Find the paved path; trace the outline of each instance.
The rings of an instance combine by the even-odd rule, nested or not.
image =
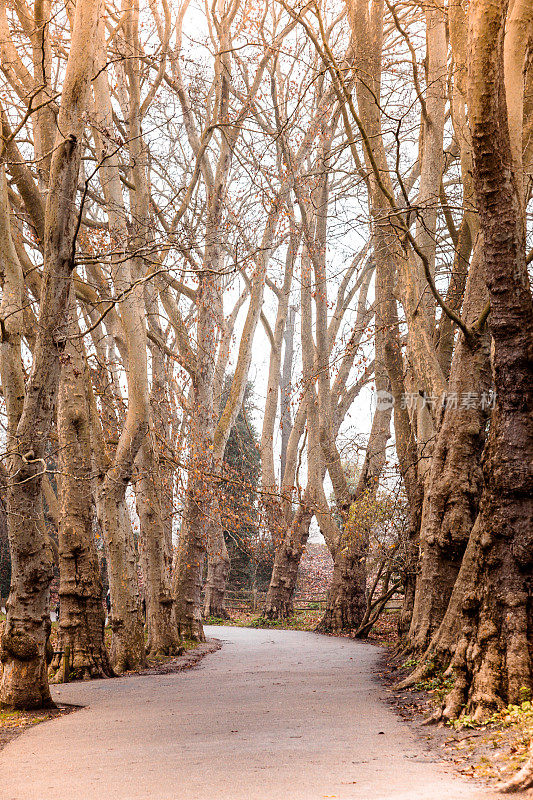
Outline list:
[[[85,709],[37,726],[6,747],[0,755],[0,800],[311,800],[329,798],[344,800],[487,800],[495,796],[452,775],[423,750],[406,725],[380,699],[384,691],[371,675],[380,651],[369,644],[299,632],[210,627],[207,634],[224,640],[223,649],[205,658],[196,669],[172,675],[138,677],[64,685],[53,690],[58,701],[87,705]]]

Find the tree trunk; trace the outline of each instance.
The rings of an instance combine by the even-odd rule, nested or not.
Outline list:
[[[496,399],[483,466],[485,486],[475,530],[479,545],[479,559],[463,603],[462,630],[451,665],[456,682],[446,704],[445,715],[454,717],[465,703],[468,712],[479,718],[505,703],[518,702],[523,691],[533,689],[533,677],[530,635],[533,626],[531,572],[533,561],[533,385],[533,301],[529,287],[525,253],[525,215],[519,180],[514,179],[521,166],[512,147],[504,81],[504,35],[508,3],[473,0],[470,9],[469,107],[474,153],[474,184],[480,215],[485,273],[491,306],[489,322],[493,343],[493,369]]]
[[[365,460],[354,496],[344,520],[342,533],[335,552],[333,578],[328,591],[326,611],[317,628],[321,632],[337,632],[357,629],[361,624],[367,608],[366,566],[371,520],[381,472],[386,459],[386,446],[390,435],[391,403],[380,404],[381,393],[389,385],[383,369],[381,334],[376,330],[376,365],[381,361],[380,367],[376,368],[376,384],[378,401],[366,452]]]
[[[182,526],[178,556],[173,578],[172,587],[174,599],[177,625],[180,637],[196,641],[205,641],[201,618],[201,607],[202,575],[206,546],[204,534],[203,514],[199,499],[203,494],[200,481],[189,478],[186,501],[187,506],[186,517]]]
[[[480,230],[483,237],[483,262],[490,303],[489,329],[493,340],[492,362],[496,399],[483,460],[484,487],[478,516],[473,527],[459,574],[444,618],[423,660],[451,661],[449,670],[455,685],[443,704],[442,714],[449,719],[459,715],[463,709],[479,720],[503,705],[518,702],[524,691],[531,692],[533,681],[530,634],[532,627],[533,480],[530,467],[533,455],[533,302],[528,282],[525,252],[525,215],[519,184],[514,175],[521,167],[511,149],[504,83],[504,37],[507,3],[473,0],[469,9],[469,111],[472,130],[475,193],[480,213]],[[423,666],[408,681],[415,680]],[[510,14],[521,9],[517,3]]]
[[[9,488],[7,496],[8,514],[8,527],[12,562],[11,589],[7,605],[7,617],[2,634],[1,656],[2,664],[0,707],[28,709],[52,706],[47,677],[46,648],[50,630],[49,605],[49,589],[53,574],[53,557],[46,532],[42,509],[41,487],[37,480],[35,471],[23,464],[21,459],[21,467],[16,473],[18,481],[26,479],[23,493],[18,486]]]
[[[230,560],[225,541],[219,506],[220,495],[217,487],[211,510],[211,517],[208,527],[208,562],[203,611],[204,618],[211,616],[219,618],[229,618],[224,606],[226,580],[230,567]]]
[[[68,672],[76,678],[91,678],[112,676],[104,641],[104,610],[102,602],[102,589],[93,526],[93,504],[91,486],[91,447],[89,410],[86,391],[89,378],[83,347],[80,339],[71,338],[67,345],[62,365],[57,420],[59,445],[60,497],[61,508],[59,526],[60,613],[58,635],[58,651],[69,652]],[[60,681],[68,678],[64,674],[65,662],[59,653],[50,666],[50,680]],[[79,328],[71,324],[72,331]]]
[[[94,489],[98,522],[105,544],[111,606],[110,622],[112,630],[112,642],[110,652],[112,667],[118,673],[145,664],[144,636],[137,566],[137,557],[130,516],[126,504],[126,490],[130,481],[135,457],[146,433],[147,423],[143,420],[142,407],[139,412],[138,397],[139,386],[131,392],[124,427],[119,438],[116,417],[112,414],[100,415],[92,385],[88,384],[88,391],[92,436],[92,460],[95,483]],[[107,434],[119,440],[116,450],[110,457],[102,424],[103,415]],[[98,382],[104,377],[97,374]]]
[[[229,618],[224,606],[226,580],[230,567],[230,561],[226,545],[218,507],[218,498],[215,498],[211,512],[212,519],[209,524],[208,539],[208,564],[203,611],[204,619],[210,616],[220,618]]]
[[[11,559],[9,549],[8,530],[6,508],[6,503],[5,490],[7,485],[5,469],[1,469],[0,472],[0,608],[3,608],[8,596],[11,578]]]
[[[110,654],[113,670],[118,673],[145,665],[144,634],[137,566],[137,557],[130,516],[126,503],[126,491],[131,478],[136,456],[148,430],[147,408],[148,401],[145,342],[136,346],[134,334],[142,335],[138,330],[139,322],[137,289],[132,289],[122,305],[122,315],[128,338],[128,407],[122,431],[115,451],[110,459],[106,446],[100,416],[92,386],[88,386],[92,433],[92,458],[95,477],[95,489],[97,518],[105,540],[111,603],[110,621],[112,632],[112,641]],[[108,420],[112,429],[117,429],[112,415]]]
[[[389,381],[394,409],[394,429],[400,473],[406,490],[409,508],[409,520],[406,535],[405,560],[403,572],[404,600],[399,620],[400,636],[407,632],[412,614],[416,576],[418,567],[419,535],[423,490],[418,464],[418,454],[415,427],[405,406],[405,367],[401,349],[398,316],[396,282],[400,290],[408,323],[408,339],[419,366],[418,382],[429,389],[428,394],[440,397],[444,378],[433,344],[432,331],[433,321],[429,318],[427,304],[420,304],[420,319],[417,319],[419,300],[424,294],[425,286],[400,241],[399,230],[384,192],[393,197],[394,192],[382,134],[380,101],[384,3],[380,0],[368,6],[363,0],[347,0],[349,19],[357,46],[357,63],[360,70],[369,77],[370,82],[356,81],[356,91],[359,114],[367,136],[372,143],[373,156],[379,179],[365,149],[365,160],[369,173],[369,203],[372,220],[372,240],[376,269],[376,315],[382,326],[383,344],[383,359]]]
[[[358,534],[353,531],[352,535],[357,542],[349,541],[344,537],[347,544],[340,543],[337,551],[332,579],[328,592],[326,611],[316,629],[321,632],[336,633],[356,630],[360,625],[364,617],[367,605],[366,596],[366,552],[369,544]]]
[[[332,470],[332,457],[327,460],[329,473],[332,480],[338,510],[342,520],[342,532],[335,548],[333,577],[328,592],[326,611],[317,629],[324,632],[335,632],[358,629],[365,614],[367,605],[366,566],[371,521],[381,473],[386,460],[386,450],[390,432],[392,405],[388,399],[390,385],[384,365],[384,349],[385,341],[380,319],[376,316],[375,333],[375,382],[377,402],[363,465],[353,497],[344,478],[344,486],[336,486],[340,476]],[[344,476],[338,451],[335,457],[338,463],[337,472]],[[324,442],[321,434],[321,442],[324,450]]]
[[[284,619],[291,616],[293,612],[293,595],[297,579],[299,563],[309,534],[309,527],[313,516],[313,512],[306,502],[311,499],[305,495],[295,514],[293,520],[276,552],[272,574],[267,594],[264,615],[267,619]]]
[[[420,570],[417,582],[413,616],[409,633],[409,649],[420,652],[425,650],[444,616],[458,573],[471,530],[477,515],[482,488],[481,457],[485,441],[485,429],[489,413],[491,380],[489,354],[489,336],[484,332],[471,345],[460,335],[452,363],[449,388],[435,445],[428,478],[420,538]],[[469,325],[474,323],[486,304],[486,292],[482,270],[482,240],[478,239],[469,275],[463,311],[463,316]]]
[[[325,461],[319,439],[320,418],[316,393],[311,387],[315,370],[312,355],[309,293],[306,289],[308,282],[305,278],[302,282],[302,352],[304,356],[304,375],[303,384],[307,387],[296,415],[287,446],[286,463],[281,490],[282,503],[278,505],[278,514],[274,514],[275,503],[271,504],[269,522],[271,531],[281,530],[264,614],[270,618],[282,618],[292,613],[292,600],[296,585],[299,563],[308,537],[311,518],[315,515],[328,546],[334,557],[338,539],[339,531],[324,493],[323,484],[326,471]],[[366,283],[358,299],[356,319],[348,349],[331,388],[330,404],[335,411],[328,438],[329,442],[334,441],[348,408],[339,404],[339,399],[345,386],[360,339],[368,321],[366,306]],[[309,479],[301,504],[294,514],[288,499],[295,481],[297,449],[306,421],[308,430],[307,453]],[[267,407],[271,396],[267,395]]]
[[[178,652],[180,644],[175,619],[171,587],[173,551],[174,469],[159,456],[170,445],[171,425],[176,423],[175,411],[169,399],[168,373],[160,347],[152,345],[152,382],[150,400],[150,439],[144,439],[138,459],[142,470],[142,481],[136,488],[139,515],[141,522],[141,559],[145,581],[147,648],[149,654],[160,652]],[[164,339],[158,316],[158,293],[152,282],[145,285],[145,294],[148,326],[160,339]]]
[[[125,498],[125,484],[111,475],[106,477],[98,492],[97,506],[99,522],[104,533],[108,558],[108,570],[111,607],[109,618],[112,634],[110,657],[113,669],[118,675],[127,670],[135,669],[145,664],[145,650],[144,629],[141,608],[141,601],[138,586],[137,560],[131,524]]]
[[[180,533],[178,556],[172,583],[176,620],[180,637],[200,641],[205,641],[201,619],[201,597],[203,565],[207,544],[207,533],[213,497],[212,493],[214,420],[213,382],[214,374],[214,359],[219,288],[217,277],[205,275],[199,289],[197,330],[198,336],[198,363],[193,378],[193,400],[190,421],[190,450],[188,462],[188,476],[182,527]]]
[[[280,473],[283,479],[285,472],[287,448],[292,427],[291,402],[291,385],[294,354],[294,335],[296,308],[292,305],[288,312],[284,337],[284,349],[283,366],[281,371],[280,390],[280,410],[281,444],[280,460],[281,468]]]
[[[233,151],[241,129],[237,125],[222,138],[215,172],[204,171],[208,193],[203,269],[199,274],[199,286],[197,292],[197,339],[195,365],[191,375],[193,407],[190,424],[191,443],[188,463],[189,467],[183,522],[181,530],[178,558],[173,578],[176,618],[180,635],[198,641],[205,640],[201,620],[201,587],[204,559],[208,541],[208,529],[213,499],[213,477],[224,453],[225,442],[240,407],[244,393],[246,376],[251,356],[251,343],[260,308],[252,307],[252,298],[245,323],[236,373],[240,370],[239,378],[232,382],[229,399],[215,430],[216,414],[214,393],[215,379],[215,363],[219,331],[223,328],[222,269],[224,256],[222,247],[223,235],[222,223],[225,206],[227,186],[232,162]],[[219,28],[221,48],[216,57],[220,78],[220,90],[216,112],[225,124],[229,107],[231,69],[230,52],[230,25],[226,20]],[[259,307],[262,302],[262,287],[255,286],[251,293],[256,296],[259,288]]]
[[[220,619],[229,619],[229,615],[225,607],[225,600],[226,582],[230,567],[230,561],[225,542],[222,529],[219,529],[219,535],[213,537],[212,544],[216,548],[217,552],[210,557],[208,565],[203,611],[203,618],[214,617]]]
[[[308,537],[313,512],[309,506],[312,496],[311,485],[309,481],[300,504],[294,512],[290,499],[292,492],[291,488],[295,481],[296,464],[298,445],[305,427],[307,400],[302,398],[291,432],[286,457],[286,465],[279,498],[273,498],[263,502],[269,533],[276,545],[274,562],[264,612],[268,618],[284,618],[292,613],[292,598],[296,584],[299,562]]]
[[[145,274],[146,266],[142,257],[143,249],[147,247],[150,227],[145,148],[140,129],[139,59],[138,17],[133,6],[123,13],[124,38],[120,38],[128,81],[129,123],[130,135],[127,143],[132,165],[133,186],[130,190],[130,206],[132,218],[129,225],[120,177],[119,160],[114,148],[108,153],[104,146],[99,171],[110,231],[116,243],[113,260],[115,290],[124,295],[120,308],[121,355],[125,363],[128,387],[128,405],[123,427],[113,458],[109,460],[102,441],[92,448],[99,483],[96,491],[99,522],[106,541],[112,609],[110,618],[112,631],[111,659],[114,670],[119,672],[145,665],[144,631],[138,582],[136,551],[126,501],[126,491],[131,479],[137,454],[149,429],[149,400],[146,325],[143,289],[139,279]],[[95,116],[99,124],[99,132],[112,129],[113,113],[105,63],[104,24],[101,20],[99,31],[98,70],[94,80]],[[95,443],[101,435],[97,409],[94,402],[91,408]]]
[[[136,504],[140,522],[140,559],[144,580],[144,598],[146,605],[146,630],[147,634],[146,651],[151,656],[172,655],[180,651],[179,638],[173,612],[173,601],[170,582],[171,578],[172,554],[169,548],[164,526],[161,497],[161,483],[159,467],[156,458],[151,431],[143,442],[139,451],[138,462],[140,477],[136,485]]]
[[[44,238],[44,276],[33,365],[16,431],[16,450],[10,459],[8,501],[9,536],[12,559],[12,582],[6,622],[2,634],[0,656],[3,666],[0,688],[0,705],[17,708],[34,708],[50,705],[45,649],[50,628],[49,609],[49,588],[52,575],[52,557],[44,524],[42,504],[42,480],[45,450],[57,395],[61,362],[66,344],[66,327],[70,281],[75,247],[77,210],[74,202],[80,165],[84,119],[93,64],[96,24],[99,7],[98,0],[85,0],[77,4],[58,120],[58,132],[50,169],[50,190],[47,198]]]

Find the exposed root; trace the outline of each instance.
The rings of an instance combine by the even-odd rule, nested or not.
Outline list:
[[[175,645],[164,647],[155,647],[147,651],[147,660],[150,661],[175,656],[181,656],[185,652],[185,648],[182,645],[176,644]]]
[[[202,621],[204,622],[210,618],[228,620],[232,618],[226,609],[218,607],[217,608],[204,609],[202,617]]]
[[[273,604],[264,609],[262,616],[266,619],[274,621],[275,620],[283,621],[288,619],[293,616],[294,612],[292,601],[287,602],[282,602],[278,604]]]
[[[530,756],[527,762],[517,774],[509,781],[497,787],[500,792],[511,793],[525,790],[533,787],[533,739],[530,744]]]
[[[432,675],[435,669],[435,664],[430,661],[424,661],[409,675],[397,684],[396,688],[400,690],[411,688],[416,684],[426,679]]]

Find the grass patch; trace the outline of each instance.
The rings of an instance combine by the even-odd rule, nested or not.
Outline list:
[[[214,616],[210,616],[203,620],[203,624],[208,625],[222,625],[231,624],[232,620]]]
[[[463,737],[454,743],[456,750],[471,761],[464,771],[477,777],[490,780],[507,781],[521,768],[529,756],[529,744],[533,736],[533,705],[529,699],[517,704],[511,704],[481,722],[468,715],[463,715],[447,724],[453,729],[455,737]]]
[[[184,649],[185,651],[192,650],[196,648],[197,648],[199,643],[193,640],[189,639],[183,639],[180,644]]]
[[[296,611],[292,617],[281,620],[269,620],[262,615],[257,613],[241,611],[230,611],[228,620],[216,617],[210,617],[205,620],[203,624],[212,625],[220,625],[240,627],[248,627],[260,629],[275,629],[298,630],[313,631],[321,618],[323,611],[311,609],[310,610]]]
[[[314,631],[322,618],[324,611],[319,608],[309,608],[305,610],[297,610],[291,617],[280,620],[269,620],[258,612],[236,611],[229,611],[229,619],[210,617],[204,620],[204,624],[243,627],[249,627],[259,629],[297,630]],[[397,627],[398,611],[393,610],[382,613],[368,637],[368,641],[385,647],[394,646],[397,642]]]
[[[0,710],[0,728],[4,729],[18,726],[22,723],[28,722],[31,724],[36,724],[50,718],[52,715],[50,711],[36,712],[28,712],[18,711]]]
[[[533,734],[533,705],[530,700],[526,700],[519,704],[510,704],[505,708],[500,711],[493,714],[485,720],[479,721],[468,715],[463,715],[457,719],[449,722],[448,724],[457,730],[465,728],[487,728],[493,726],[497,726],[503,728],[514,728],[518,727],[522,729],[529,735]]]

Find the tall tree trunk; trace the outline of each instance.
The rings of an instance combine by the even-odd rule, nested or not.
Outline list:
[[[132,219],[128,227],[118,160],[114,147],[107,153],[108,142],[99,142],[103,152],[99,170],[111,235],[115,246],[113,267],[116,292],[124,294],[118,322],[121,354],[125,363],[128,385],[128,407],[119,441],[111,460],[101,447],[94,453],[97,469],[97,514],[106,541],[112,609],[110,617],[112,631],[111,662],[116,673],[145,664],[144,631],[138,582],[137,557],[126,501],[126,491],[131,479],[137,454],[149,427],[149,396],[145,312],[142,285],[137,281],[146,273],[142,253],[147,244],[149,224],[146,154],[142,138],[140,105],[138,8],[127,5],[124,9],[123,22],[124,35],[120,32],[119,45],[123,53],[125,69],[128,79],[128,123],[130,135],[127,143],[132,165],[129,203]],[[99,69],[94,81],[95,111],[100,131],[112,130],[113,114],[109,87],[104,67],[106,62],[103,19],[99,31]],[[93,431],[96,437],[101,435],[95,404],[91,410],[93,417]]]
[[[109,617],[112,633],[110,657],[113,670],[119,674],[128,669],[134,669],[145,663],[144,627],[142,618],[137,566],[137,557],[130,516],[126,503],[126,490],[131,478],[135,457],[146,433],[143,416],[139,411],[138,391],[142,391],[142,384],[131,391],[124,427],[115,452],[109,457],[100,416],[92,386],[88,385],[88,396],[91,422],[93,471],[95,475],[94,489],[98,522],[105,541],[111,608]],[[110,416],[107,420],[111,430],[115,427],[115,420]]]
[[[5,491],[7,484],[7,475],[4,467],[0,471],[0,608],[4,607],[9,591],[11,575],[11,560],[9,546],[7,520]]]
[[[347,509],[340,509],[343,518],[343,529],[335,551],[333,576],[328,592],[326,610],[316,630],[324,632],[337,632],[357,629],[362,622],[366,609],[366,560],[368,549],[370,528],[381,472],[385,463],[387,442],[389,438],[392,407],[389,402],[382,403],[381,399],[389,385],[383,365],[383,339],[380,329],[376,327],[376,392],[378,400],[361,474],[352,501]]]
[[[219,307],[218,276],[204,275],[199,288],[197,330],[198,336],[197,365],[192,378],[193,388],[193,397],[189,428],[190,444],[187,485],[183,519],[180,535],[178,555],[172,583],[177,625],[180,636],[198,641],[205,641],[201,619],[201,604],[202,574],[207,543],[207,533],[212,505],[213,459],[213,443],[215,426],[213,389],[214,371],[214,355],[216,348],[217,311]]]
[[[150,400],[150,421],[149,434],[143,441],[138,457],[140,478],[135,487],[137,506],[140,522],[140,555],[145,586],[147,649],[148,654],[177,653],[180,647],[179,637],[175,620],[171,587],[173,549],[172,536],[173,504],[173,471],[158,457],[169,441],[171,422],[174,418],[173,410],[168,400],[167,376],[160,347],[152,346],[152,384]],[[152,282],[145,285],[145,294],[148,326],[162,339],[163,335],[158,321],[157,294]]]
[[[44,238],[44,277],[33,365],[15,435],[16,450],[10,459],[8,501],[9,536],[12,559],[12,582],[6,622],[2,633],[0,658],[3,666],[0,688],[0,705],[18,708],[33,708],[50,705],[45,652],[49,629],[49,588],[52,575],[52,560],[43,518],[41,489],[45,450],[57,395],[61,360],[65,349],[68,300],[75,245],[77,209],[74,200],[76,193],[81,156],[84,120],[93,65],[96,28],[99,6],[98,0],[83,0],[77,4],[58,121],[58,132],[50,169],[50,190],[47,197]]]
[[[458,573],[471,530],[477,516],[482,487],[481,456],[485,441],[485,428],[489,414],[491,381],[489,353],[490,346],[488,333],[479,334],[475,342],[467,343],[461,333],[452,362],[449,388],[435,445],[428,478],[420,538],[420,569],[417,581],[413,616],[409,633],[409,647],[415,651],[425,650],[444,616]],[[476,246],[467,284],[463,315],[468,325],[473,324],[486,305],[486,291],[482,269],[482,243],[481,236]]]
[[[205,587],[204,607],[203,614],[205,618],[211,616],[219,618],[229,618],[224,606],[226,580],[230,567],[230,561],[224,536],[219,507],[219,497],[218,492],[211,509],[211,518],[208,525],[208,562],[207,577]]]
[[[52,705],[46,674],[45,649],[50,631],[49,608],[49,586],[53,576],[53,557],[45,526],[39,478],[27,473],[28,483],[17,492],[19,482],[17,472],[25,464],[19,455],[8,464],[4,488],[8,489],[5,495],[11,567],[11,581],[7,609],[7,618],[2,634],[0,656],[2,664],[0,691],[0,706],[28,708]],[[0,252],[4,274],[2,303],[1,308],[2,331],[0,355],[2,385],[6,404],[8,431],[7,450],[16,452],[18,448],[18,428],[24,406],[25,395],[24,374],[21,356],[21,336],[23,328],[24,278],[12,240],[9,213],[10,208],[3,164],[0,168]],[[30,510],[30,517],[12,516],[13,512],[20,512],[25,506]]]
[[[418,314],[419,299],[424,295],[425,285],[399,239],[397,226],[386,196],[395,196],[382,134],[380,106],[384,0],[376,0],[369,6],[361,0],[348,0],[347,5],[350,22],[357,46],[357,65],[371,82],[356,81],[356,94],[361,123],[372,145],[373,165],[365,148],[365,160],[369,173],[369,203],[372,220],[372,239],[376,268],[376,293],[377,315],[381,322],[384,341],[383,355],[394,406],[394,429],[400,473],[406,490],[409,508],[408,526],[406,531],[405,564],[403,572],[404,601],[399,620],[399,630],[402,635],[408,630],[412,613],[418,564],[419,535],[423,490],[418,464],[416,429],[405,406],[405,369],[401,348],[395,285],[397,277],[408,324],[408,339],[417,365],[419,382],[429,394],[438,397],[442,394],[444,378],[433,343],[431,332],[432,324],[426,303],[422,305]],[[438,88],[434,103],[440,104]],[[431,190],[426,180],[425,195]]]
[[[57,420],[59,445],[60,497],[59,535],[60,611],[58,634],[58,651],[69,652],[68,662],[58,654],[50,666],[50,679],[58,681],[66,680],[65,669],[76,678],[110,677],[112,673],[104,643],[104,624],[105,620],[98,558],[93,526],[94,514],[91,481],[91,443],[89,409],[87,397],[88,372],[82,340],[73,337],[78,328],[71,319],[71,336],[67,344],[61,370]]]
[[[283,366],[281,371],[280,390],[280,410],[281,444],[280,462],[281,466],[280,474],[283,478],[285,472],[287,448],[292,427],[291,404],[291,383],[294,353],[294,335],[296,308],[292,305],[288,312],[287,320],[284,335],[284,349]]]
[[[479,720],[508,702],[518,702],[524,690],[531,691],[533,682],[530,634],[532,627],[533,480],[530,466],[533,458],[533,301],[528,283],[525,250],[525,218],[520,181],[514,178],[521,165],[510,145],[513,115],[507,116],[504,82],[504,31],[508,4],[474,0],[469,7],[469,110],[472,133],[475,194],[480,213],[480,229],[483,240],[483,266],[490,302],[489,330],[493,340],[492,361],[496,400],[483,459],[484,488],[479,508],[446,613],[422,661],[449,664],[449,672],[454,678],[454,687],[445,699],[441,713],[449,719],[459,715],[463,709]],[[415,680],[428,669],[422,665],[406,682]],[[511,16],[524,10],[518,2],[511,10]],[[511,36],[505,47],[517,45]]]
[[[125,483],[123,478],[115,480],[113,474],[108,476],[98,491],[97,507],[99,521],[104,531],[108,563],[109,588],[111,599],[111,611],[109,617],[112,634],[110,657],[114,671],[120,674],[125,671],[137,668],[145,664],[145,650],[144,629],[141,611],[141,600],[138,587],[137,556],[133,539],[133,534],[125,497]]]
[[[335,554],[339,533],[324,492],[323,483],[326,471],[325,460],[319,438],[319,414],[316,393],[310,389],[314,367],[312,358],[307,357],[313,348],[309,346],[310,342],[309,321],[309,298],[303,285],[302,305],[304,321],[302,331],[302,348],[305,352],[303,385],[308,387],[298,409],[287,445],[286,462],[281,490],[282,510],[277,517],[277,524],[282,530],[276,551],[273,570],[265,607],[265,615],[270,618],[282,618],[291,613],[293,596],[296,585],[299,563],[307,541],[311,519],[315,515],[331,552]],[[372,273],[372,269],[365,269],[357,282],[362,286],[358,299],[356,319],[346,352],[331,387],[330,400],[333,420],[329,434],[329,441],[334,440],[351,402],[340,401],[363,333],[369,321],[370,314],[366,306],[368,284]],[[308,430],[307,448],[308,470],[308,483],[300,504],[294,512],[287,498],[295,481],[296,457],[298,446],[307,419]],[[330,326],[332,342],[337,331],[335,319]]]
[[[161,477],[154,446],[153,434],[151,430],[143,441],[139,451],[137,462],[140,474],[136,487],[136,504],[140,522],[140,561],[144,579],[144,599],[146,606],[146,629],[147,635],[146,650],[149,656],[173,655],[179,651],[179,638],[173,612],[173,600],[171,590],[171,576],[172,556],[165,533],[162,507],[161,486]]]
[[[278,514],[274,517],[274,501],[268,505],[270,513],[265,514],[270,534],[276,543],[275,555],[272,573],[265,604],[264,615],[270,619],[280,619],[292,614],[292,599],[296,583],[299,563],[309,534],[309,528],[313,514],[312,507],[313,491],[312,484],[309,480],[300,503],[294,512],[290,498],[295,479],[296,463],[298,447],[305,426],[307,401],[304,396],[301,401],[289,439],[286,457],[286,466],[280,493],[280,502],[276,499]]]
[[[235,145],[240,133],[240,124],[235,124],[222,138],[215,172],[205,160],[203,176],[206,181],[208,196],[203,262],[197,295],[197,338],[195,367],[191,376],[193,391],[190,431],[191,441],[187,489],[177,564],[173,578],[173,593],[176,605],[176,618],[180,634],[202,642],[204,636],[201,621],[201,584],[205,552],[207,548],[216,466],[221,462],[227,437],[241,405],[250,358],[251,342],[259,314],[251,299],[239,353],[240,371],[238,379],[233,381],[228,401],[217,426],[214,391],[215,385],[215,363],[219,332],[223,327],[222,275],[223,257],[223,221],[227,188]],[[215,114],[220,123],[226,125],[229,112],[231,69],[231,18],[226,12],[218,29],[220,49],[217,53],[215,68],[219,74]],[[259,289],[259,307],[262,302],[262,282],[252,290],[252,295]],[[211,530],[217,536],[217,527]]]
[[[288,528],[276,552],[272,574],[267,594],[264,612],[264,616],[269,619],[284,619],[291,616],[293,612],[293,594],[297,579],[299,564],[309,533],[309,529],[313,514],[311,503],[310,491],[306,490],[302,500],[295,513],[291,524]]]
[[[449,387],[445,408],[442,412],[427,484],[427,494],[424,507],[420,571],[417,582],[414,612],[409,635],[409,646],[415,650],[425,648],[444,615],[478,507],[482,483],[480,461],[487,415],[487,393],[490,386],[487,336],[477,337],[475,342],[467,343],[460,334],[452,366],[455,326],[448,316],[442,315],[439,326],[438,345],[439,358],[445,375],[449,375]],[[481,259],[482,252],[481,239],[477,237],[478,219],[473,211],[472,158],[471,138],[466,115],[467,33],[466,13],[460,3],[452,0],[449,10],[450,37],[454,62],[454,76],[452,100],[452,115],[455,139],[460,150],[464,209],[462,225],[455,243],[456,250],[451,280],[447,295],[448,306],[460,311],[472,242],[476,243],[464,303],[464,317],[470,326],[483,309],[485,296]]]
[[[474,184],[480,215],[485,275],[491,306],[489,324],[493,342],[493,368],[496,398],[483,465],[485,484],[480,510],[473,533],[479,542],[478,565],[472,570],[470,585],[463,602],[461,633],[451,665],[456,683],[447,701],[445,715],[454,717],[464,705],[478,719],[505,702],[518,702],[523,688],[533,689],[533,676],[530,634],[533,625],[531,572],[533,563],[533,396],[533,301],[527,275],[525,241],[525,213],[521,188],[521,147],[515,149],[514,109],[508,116],[504,72],[504,39],[507,14],[509,24],[521,9],[517,2],[509,13],[506,1],[473,0],[469,10],[469,104],[474,156]],[[523,71],[519,69],[514,76],[522,85],[513,89],[523,98]],[[531,36],[531,9],[528,5],[527,29]],[[511,36],[505,47],[516,45]],[[526,50],[523,46],[522,66]]]
[[[122,314],[128,334],[128,376],[129,400],[127,413],[116,451],[110,461],[106,453],[95,398],[90,396],[93,438],[93,457],[96,475],[96,505],[98,520],[105,539],[108,561],[109,584],[112,608],[110,618],[112,641],[110,655],[113,669],[119,673],[145,664],[144,630],[138,581],[137,557],[131,522],[126,502],[126,491],[131,479],[136,456],[148,430],[147,408],[148,404],[147,389],[146,354],[145,347],[136,345],[134,334],[139,334],[138,294],[134,287],[123,305]]]
[[[206,547],[205,534],[207,527],[204,510],[204,506],[209,500],[207,492],[211,490],[202,474],[203,462],[199,458],[193,462],[191,458],[186,495],[184,518],[181,528],[178,555],[172,582],[172,589],[174,600],[177,626],[180,637],[198,641],[205,641],[201,618],[202,573]]]

